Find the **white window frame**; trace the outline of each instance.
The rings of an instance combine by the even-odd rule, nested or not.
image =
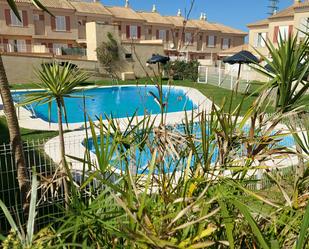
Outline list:
[[[281,36],[283,41],[284,40],[285,42],[285,39],[286,41],[289,35],[289,25],[282,25],[284,26],[279,26],[279,30],[277,39],[279,42],[280,38],[280,34]]]
[[[185,35],[185,44],[187,45],[192,44],[193,37],[192,33],[188,32],[186,32]]]
[[[265,42],[267,38],[267,32],[258,32],[260,33],[256,33],[255,42],[254,46],[258,48],[262,48],[266,47],[266,43]]]
[[[23,27],[22,11],[19,11],[19,14],[21,18],[21,22],[12,10],[10,10],[11,24],[11,26],[18,27]]]
[[[229,49],[229,38],[223,38],[222,45],[222,49]]]
[[[9,40],[8,43],[8,48],[9,52],[27,52],[27,45],[25,40]]]
[[[215,36],[214,35],[210,35],[209,37],[208,35],[207,47],[212,48],[216,47],[215,46]]]
[[[55,18],[56,28],[55,26],[56,30],[57,31],[66,31],[66,17],[64,16],[56,16]]]
[[[136,25],[130,25],[130,38],[133,39],[137,39],[138,37],[138,29]]]

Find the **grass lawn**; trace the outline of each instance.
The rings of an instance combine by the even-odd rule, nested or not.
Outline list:
[[[226,108],[228,108],[229,101],[232,99],[230,98],[232,91],[212,85],[208,84],[201,84],[195,83],[191,81],[186,80],[184,81],[174,81],[173,85],[181,86],[192,87],[197,89],[208,98],[216,103],[217,105],[221,105],[224,99],[226,99]],[[53,132],[32,130],[24,129],[22,127],[21,131],[23,140],[28,140],[47,139],[56,136],[59,132]],[[7,143],[9,140],[9,136],[7,127],[6,122],[4,117],[0,117],[0,131],[1,129],[0,138],[0,143]],[[37,88],[37,84],[12,84],[11,87],[13,89],[26,89]],[[248,109],[256,97],[252,96],[246,96],[243,105],[243,113]],[[94,83],[93,82],[84,84],[85,86],[94,85],[103,86],[107,86],[111,85],[111,80],[102,80]],[[144,79],[136,81],[119,82],[119,85],[135,85],[137,84],[142,85],[148,82]],[[239,94],[233,98],[233,106],[235,107],[241,102],[245,95]],[[151,82],[147,83],[151,84]]]

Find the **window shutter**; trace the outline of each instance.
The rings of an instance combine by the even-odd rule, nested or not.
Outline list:
[[[53,44],[52,43],[48,43],[49,52],[52,53],[53,51]]]
[[[228,42],[228,48],[232,47],[231,46],[231,39],[229,39]]]
[[[68,48],[72,48],[74,46],[72,44],[68,44]]]
[[[158,41],[159,37],[159,30],[156,30],[156,38]]]
[[[195,43],[194,42],[194,33],[191,33],[191,44]]]
[[[141,39],[141,28],[139,25],[137,28],[137,38],[140,39]]]
[[[5,17],[6,23],[8,26],[11,25],[11,14],[9,9],[5,9]]]
[[[291,37],[293,33],[293,25],[289,25],[289,30],[288,31],[289,37]]]
[[[221,38],[221,50],[223,48],[223,44],[224,40],[225,39]]]
[[[23,25],[24,27],[28,27],[28,15],[27,11],[22,11],[22,19]]]
[[[4,49],[5,52],[9,51],[8,50],[8,39],[3,39]]]
[[[169,30],[166,30],[166,42],[170,41],[169,40]]]
[[[278,42],[279,28],[279,26],[275,26],[274,31],[274,33],[273,42],[276,43]]]
[[[26,43],[26,51],[28,52],[32,52],[31,44],[31,40],[27,40],[25,41]]]
[[[65,17],[66,23],[66,31],[70,31],[71,29],[70,21],[70,17],[68,16]]]
[[[126,27],[126,38],[129,39],[130,37],[130,27],[128,24]]]
[[[210,46],[209,45],[209,36],[206,36],[206,47]]]
[[[214,47],[217,47],[217,36],[214,36]]]
[[[40,21],[44,21],[44,15],[39,15],[39,19]]]
[[[51,28],[53,31],[56,30],[56,18],[53,16],[51,16]]]

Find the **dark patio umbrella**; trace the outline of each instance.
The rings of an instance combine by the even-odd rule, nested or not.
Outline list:
[[[153,54],[151,58],[147,60],[147,63],[151,64],[155,64],[159,63],[166,64],[169,60],[170,62],[170,58],[168,57],[157,54]]]
[[[243,50],[239,52],[230,57],[223,59],[223,62],[226,63],[233,65],[234,64],[239,64],[239,68],[238,73],[236,87],[236,91],[237,93],[239,82],[241,69],[241,65],[244,64],[258,63],[259,61],[256,56],[254,56],[251,52],[244,50]]]

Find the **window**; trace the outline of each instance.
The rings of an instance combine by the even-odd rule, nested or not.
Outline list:
[[[152,29],[150,27],[148,30],[148,35],[152,35]]]
[[[211,35],[213,36],[208,36],[207,47],[213,48],[214,46],[215,48],[215,36]]]
[[[135,26],[131,25],[130,28],[130,38],[133,39],[137,39],[137,26]]]
[[[62,48],[66,49],[67,47],[68,49],[68,45],[66,44],[60,44],[54,43],[53,46],[53,52],[57,55],[62,55]]]
[[[22,20],[20,21],[11,9],[10,11],[11,21],[11,25],[14,26],[23,27],[23,23]],[[23,12],[19,11],[19,14],[22,19],[22,13]]]
[[[229,47],[229,42],[230,44],[229,38],[223,38],[222,41],[222,49],[228,49]]]
[[[257,33],[255,37],[255,42],[254,46],[257,47],[264,47],[266,46],[265,42],[267,38],[267,33],[265,32],[260,32],[262,33]]]
[[[165,40],[166,34],[166,30],[159,30],[159,39],[161,40]]]
[[[192,37],[192,33],[185,33],[185,43],[188,44],[192,44],[193,40]]]
[[[66,31],[66,20],[65,16],[56,16],[56,31]]]
[[[282,39],[282,40],[286,40],[288,38],[289,32],[289,26],[279,26],[279,31],[277,39],[279,42],[280,38],[280,34]]]
[[[8,51],[11,52],[27,52],[26,41],[24,40],[9,40],[8,43]]]

